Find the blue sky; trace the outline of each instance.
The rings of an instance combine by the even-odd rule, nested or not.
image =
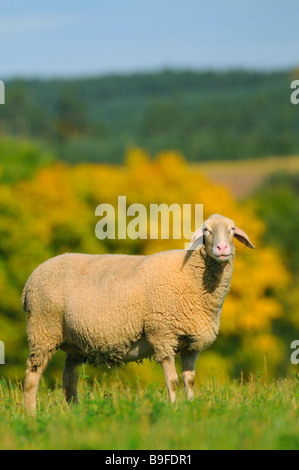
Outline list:
[[[76,0],[65,0],[46,2],[31,0],[11,0],[7,2],[0,0],[0,79],[15,76],[77,76],[159,69],[167,67],[178,68],[237,68],[272,69],[299,66],[299,0],[183,0],[88,0],[84,2]]]

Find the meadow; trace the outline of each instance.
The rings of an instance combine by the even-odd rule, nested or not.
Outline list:
[[[251,159],[240,161],[211,162],[191,163],[190,168],[199,171],[210,179],[215,183],[227,187],[238,200],[252,195],[256,189],[260,187],[267,178],[274,174],[279,174],[283,173],[290,174],[298,174],[299,170],[299,155],[294,156],[276,157],[272,157],[256,159]]]
[[[244,383],[242,379],[220,384],[215,377],[207,378],[196,388],[194,402],[186,402],[181,384],[176,405],[171,405],[168,401],[163,383],[153,383],[145,387],[137,381],[134,386],[119,377],[117,372],[112,380],[105,375],[101,377],[100,383],[96,378],[90,385],[83,369],[80,384],[80,403],[70,408],[65,403],[60,382],[50,391],[42,380],[36,418],[25,416],[23,408],[23,392],[21,383],[14,383],[0,379],[0,449],[36,449],[127,450],[169,450],[266,449],[294,450],[299,448],[298,392],[298,377],[276,381],[268,380],[260,375],[252,376]]]

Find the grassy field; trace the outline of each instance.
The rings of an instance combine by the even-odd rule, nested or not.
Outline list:
[[[214,182],[226,186],[236,198],[241,199],[249,195],[271,174],[280,172],[295,173],[299,173],[299,156],[286,156],[284,157],[277,157],[256,159],[241,161],[213,162],[190,164],[190,167],[201,172]]]
[[[180,389],[176,405],[169,405],[164,387],[154,384],[146,388],[139,385],[132,387],[114,377],[112,383],[103,381],[100,386],[96,380],[91,387],[84,378],[80,383],[81,400],[80,404],[69,409],[64,401],[61,388],[57,386],[55,390],[48,390],[42,382],[39,396],[38,411],[36,419],[24,416],[23,405],[23,394],[21,384],[12,384],[0,379],[0,449],[74,449],[137,450],[141,449],[160,450],[221,449],[299,449],[298,390],[298,378],[267,383],[261,378],[252,378],[244,384],[236,381],[225,385],[219,385],[215,379],[209,379],[196,389],[195,399],[192,403],[186,402]]]

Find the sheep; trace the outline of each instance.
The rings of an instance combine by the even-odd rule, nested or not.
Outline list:
[[[245,232],[235,226],[234,221],[214,213],[194,234],[187,250],[163,251],[152,255],[142,256],[112,254],[96,255],[66,253],[47,260],[33,271],[24,288],[22,296],[22,306],[28,317],[28,334],[30,350],[25,379],[25,408],[27,412],[34,413],[39,380],[58,347],[67,353],[63,376],[63,387],[67,403],[77,402],[78,365],[87,361],[92,364],[118,365],[153,357],[156,362],[161,364],[164,374],[170,402],[174,404],[178,379],[175,364],[175,355],[181,354],[183,382],[187,399],[192,400],[195,377],[195,362],[201,352],[213,343],[219,331],[220,315],[225,297],[229,289],[233,268],[235,253],[234,237],[250,248],[254,248]]]

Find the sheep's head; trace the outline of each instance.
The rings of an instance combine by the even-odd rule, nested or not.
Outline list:
[[[216,260],[220,262],[228,261],[232,255],[234,246],[233,241],[234,237],[253,250],[254,246],[250,241],[248,237],[244,231],[238,228],[232,220],[215,213],[209,217],[198,230],[194,233],[188,250],[195,250],[199,248],[204,244],[208,255]]]

